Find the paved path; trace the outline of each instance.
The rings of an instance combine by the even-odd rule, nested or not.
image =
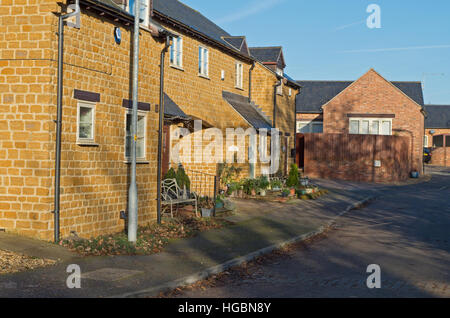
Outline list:
[[[434,175],[431,182],[401,187],[376,186],[375,190],[383,196],[364,209],[352,211],[338,220],[336,230],[329,232],[327,238],[312,244],[305,249],[297,249],[289,256],[274,258],[253,269],[252,273],[244,279],[236,274],[215,287],[202,290],[185,291],[177,297],[278,297],[282,298],[289,297],[450,297],[450,169],[427,168]],[[366,284],[367,275],[366,270],[369,264],[378,264],[381,268],[381,289],[367,289]],[[341,188],[363,188],[356,183],[336,182],[335,186]]]

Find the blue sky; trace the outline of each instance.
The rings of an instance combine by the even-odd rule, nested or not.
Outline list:
[[[314,1],[298,0],[229,0],[225,1],[209,0],[181,0],[186,4],[199,11],[233,35],[245,35],[250,46],[264,46],[279,45],[283,46],[287,67],[286,71],[292,78],[304,80],[355,80],[372,67],[388,80],[395,81],[421,81],[425,83],[425,103],[450,104],[450,20],[448,16],[450,9],[450,1],[446,0],[425,1],[421,0],[321,0]],[[369,4],[378,4],[381,9],[381,29],[369,29],[366,24],[366,19],[370,14],[365,11]]]

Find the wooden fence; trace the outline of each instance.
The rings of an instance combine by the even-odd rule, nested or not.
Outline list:
[[[370,135],[328,134],[297,134],[297,161],[299,165],[304,167],[304,171],[307,176],[321,178],[339,179],[355,181],[384,182],[400,181],[408,178],[411,166],[410,139],[406,137],[392,136]]]

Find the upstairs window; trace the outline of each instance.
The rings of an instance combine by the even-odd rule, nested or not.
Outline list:
[[[209,77],[209,52],[207,48],[200,46],[199,47],[199,75],[205,77]]]
[[[281,69],[277,69],[276,71],[277,75],[279,75],[281,78],[282,76],[281,83],[278,87],[277,85],[277,92],[275,92],[279,95],[283,95],[283,77],[284,75],[282,70]]]
[[[242,89],[243,87],[243,64],[241,63],[236,63],[236,84],[235,82],[236,87]]]
[[[140,18],[142,22],[141,23],[142,25],[147,26],[149,25],[150,11],[150,1],[152,0],[139,0],[140,2]],[[133,15],[135,15],[135,1],[138,1],[136,0],[129,0],[128,3],[128,12]]]
[[[170,64],[178,68],[182,68],[183,66],[183,41],[182,37],[177,37],[179,38],[171,37],[172,43],[170,47]]]

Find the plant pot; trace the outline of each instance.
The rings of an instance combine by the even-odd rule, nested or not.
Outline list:
[[[266,196],[266,190],[260,190],[260,196],[264,196],[262,197]]]
[[[213,209],[202,208],[201,211],[201,213],[202,217],[207,218],[207,217],[211,217],[211,216]]]
[[[296,194],[296,189],[295,188],[291,188],[290,191],[290,196],[295,196]]]
[[[254,196],[256,196],[256,190],[254,189],[251,190],[251,195]]]
[[[306,191],[306,194],[312,194],[314,190],[312,188],[308,188],[304,191]]]
[[[184,210],[189,211],[193,211],[194,210],[194,206],[192,205],[186,205],[184,208]]]
[[[224,206],[224,202],[220,201],[221,202],[216,202],[216,206],[215,204],[216,209],[222,209]]]
[[[419,178],[419,172],[415,171],[412,171],[411,174],[411,178]]]
[[[243,190],[238,190],[237,193],[238,198],[242,198],[243,196]]]
[[[281,188],[275,187],[272,189],[272,191],[277,192],[281,191]]]

